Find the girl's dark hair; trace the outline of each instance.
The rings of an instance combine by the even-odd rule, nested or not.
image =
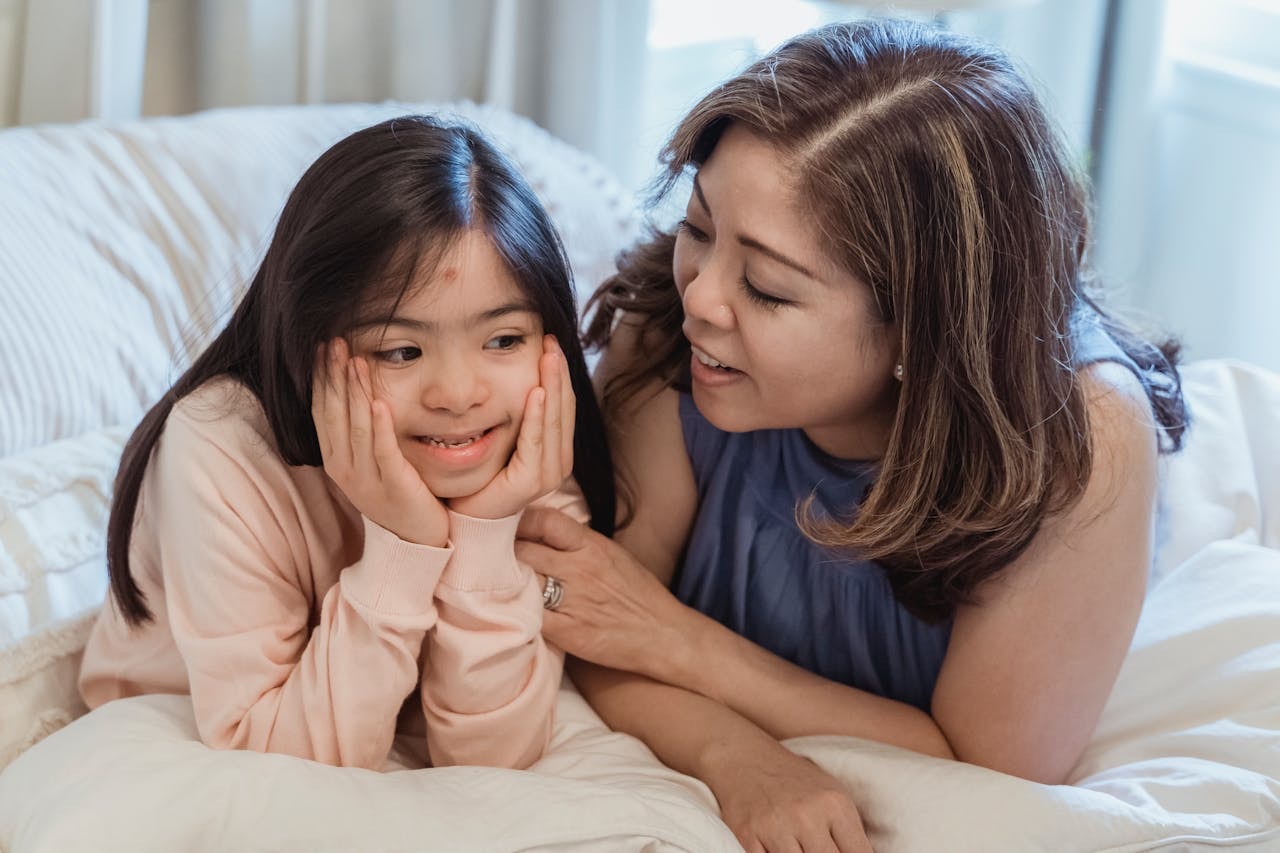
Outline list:
[[[612,534],[615,506],[613,474],[602,421],[582,351],[570,267],[558,234],[540,202],[514,166],[474,127],[429,116],[404,116],[358,131],[331,147],[305,172],[287,200],[262,264],[226,327],[144,417],[126,444],[116,480],[108,527],[107,557],[112,593],[126,620],[137,625],[153,617],[129,568],[130,541],[141,487],[152,453],[175,403],[216,377],[231,376],[248,388],[261,403],[281,456],[289,465],[322,465],[310,404],[314,355],[320,343],[350,331],[367,303],[400,301],[421,258],[436,259],[470,229],[485,233],[565,354],[576,399],[573,474],[584,493],[594,529]]]
[[[884,322],[898,334],[905,374],[891,435],[875,483],[850,519],[816,520],[802,504],[798,521],[813,540],[882,564],[901,603],[923,619],[943,618],[1025,550],[1046,516],[1072,506],[1083,492],[1093,464],[1084,394],[1074,358],[1073,322],[1090,313],[1139,368],[1167,451],[1179,447],[1186,419],[1174,342],[1152,345],[1112,315],[1090,293],[1086,256],[1090,227],[1087,185],[1031,88],[999,50],[934,28],[902,21],[878,19],[828,26],[796,37],[713,90],[682,120],[664,150],[665,174],[658,197],[707,160],[728,125],[741,125],[771,145],[834,261],[871,287]],[[605,347],[619,321],[639,327],[639,354],[603,390],[607,420],[656,379],[675,386],[690,357],[671,266],[674,237],[661,232],[620,259],[619,272],[596,291],[587,344]]]

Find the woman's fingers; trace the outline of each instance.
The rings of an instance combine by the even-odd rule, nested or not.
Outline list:
[[[833,821],[830,833],[836,848],[842,853],[872,853],[872,848],[859,815],[855,814],[851,815],[839,815]]]
[[[518,545],[520,540],[531,540],[531,544],[540,543],[555,551],[573,551],[582,548],[586,543],[586,529],[582,524],[559,510],[549,507],[536,507],[530,506],[521,518],[517,532]]]

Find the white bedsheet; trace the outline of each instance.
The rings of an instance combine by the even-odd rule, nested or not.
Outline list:
[[[1186,451],[1166,464],[1162,542],[1140,626],[1101,723],[1069,786],[1045,786],[971,766],[848,738],[814,737],[788,743],[844,779],[862,808],[877,851],[1001,851],[1280,850],[1280,469],[1280,378],[1242,365],[1214,361],[1188,367],[1185,380],[1197,422]],[[34,746],[0,774],[0,848],[10,851],[121,850],[339,850],[360,849],[710,851],[737,849],[704,785],[660,766],[633,738],[609,732],[569,683],[565,683],[552,750],[530,773],[471,768],[380,773],[332,768],[282,756],[215,752],[198,743],[185,697],[144,697],[108,704]]]

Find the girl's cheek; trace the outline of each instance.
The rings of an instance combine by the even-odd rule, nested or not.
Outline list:
[[[384,368],[375,369],[372,374],[374,392],[376,396],[393,404],[402,404],[412,399],[415,393],[411,375],[413,371],[395,370]]]

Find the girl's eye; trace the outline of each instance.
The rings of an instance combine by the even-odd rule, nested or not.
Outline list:
[[[762,291],[757,288],[744,276],[739,280],[744,293],[749,300],[765,308],[774,309],[784,306],[794,304],[791,300],[784,299]]]
[[[402,364],[407,363],[421,357],[422,353],[418,347],[408,346],[404,346],[376,352],[375,357],[380,361],[391,364]]]
[[[704,231],[691,224],[687,218],[682,218],[677,224],[677,231],[685,234],[696,242],[708,242],[708,236]]]
[[[508,351],[516,349],[524,343],[526,339],[525,335],[508,334],[496,336],[488,341],[486,345],[486,349],[501,351]]]

